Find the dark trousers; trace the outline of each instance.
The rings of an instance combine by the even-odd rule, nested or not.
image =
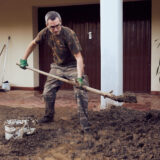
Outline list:
[[[51,77],[47,77],[47,80],[45,84],[43,94],[45,102],[45,116],[49,118],[54,118],[54,107],[56,96],[57,91],[59,90],[62,84],[62,82],[56,79]],[[88,126],[88,95],[86,91],[84,90],[82,90],[74,86],[74,91],[77,104],[78,108],[78,111],[80,120],[80,124],[83,129],[87,128]],[[76,66],[70,66],[64,67],[58,66],[54,64],[51,64],[51,69],[49,73],[57,76],[65,78],[71,80],[75,80],[77,77],[77,70]],[[88,85],[88,79],[86,75],[83,75],[83,81],[85,85]]]

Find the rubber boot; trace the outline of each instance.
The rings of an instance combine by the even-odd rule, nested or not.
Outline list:
[[[83,131],[86,132],[90,132],[90,125],[88,121],[88,97],[87,92],[83,91],[85,90],[75,89],[75,95],[77,100],[78,110],[80,120],[80,124]]]
[[[54,118],[55,109],[54,111],[55,98],[51,98],[53,99],[46,97],[44,97],[45,103],[45,114],[43,118],[39,120],[39,123],[44,123],[53,122]]]

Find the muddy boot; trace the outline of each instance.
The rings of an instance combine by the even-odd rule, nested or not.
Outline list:
[[[47,117],[45,116],[39,120],[38,123],[46,123],[53,122],[53,118]]]
[[[55,99],[51,99],[51,98],[44,97],[45,103],[45,116],[43,118],[39,120],[39,123],[46,123],[53,122],[54,118],[54,109]]]
[[[90,126],[91,126],[88,121],[88,99],[87,92],[83,90],[75,90],[78,108],[79,117],[80,119],[80,123],[82,130],[83,133],[88,133],[92,130],[90,130]]]
[[[82,121],[80,117],[80,122],[83,134],[84,133],[91,133],[91,126],[89,122],[88,124],[88,119],[83,120]]]

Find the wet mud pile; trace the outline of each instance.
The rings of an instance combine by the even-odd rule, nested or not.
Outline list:
[[[23,139],[17,140],[5,140],[4,135],[4,128],[3,124],[5,120],[14,118],[31,116],[37,119],[43,115],[44,109],[35,109],[13,108],[0,106],[0,111],[0,160],[45,160],[49,159],[58,160],[97,160],[131,160],[135,159],[146,160],[156,160],[160,159],[160,152],[159,148],[160,144],[160,112],[155,110],[144,112],[137,111],[119,107],[112,106],[109,110],[95,111],[89,111],[89,118],[91,125],[91,133],[85,135],[80,129],[78,116],[76,109],[66,108],[56,108],[56,113],[55,122],[41,125],[36,125],[36,132],[31,135],[24,135]]]

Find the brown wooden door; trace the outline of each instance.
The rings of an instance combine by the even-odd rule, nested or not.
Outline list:
[[[99,5],[87,5],[83,6],[79,6],[51,8],[39,8],[38,12],[39,26],[39,30],[40,30],[45,27],[44,21],[44,17],[47,12],[51,10],[53,10],[57,11],[61,14],[62,18],[62,21],[63,25],[69,27],[75,31],[80,41],[83,50],[82,53],[84,58],[85,68],[85,73],[88,75],[89,79],[90,86],[94,88],[100,89],[100,10]],[[40,69],[44,71],[49,71],[50,63],[52,63],[52,58],[51,54],[49,54],[50,50],[46,46],[46,44],[42,44],[39,48],[40,58]],[[41,75],[40,76],[40,88],[42,89],[44,85],[46,79],[47,78]],[[73,87],[64,83],[63,88],[64,89],[70,89]]]
[[[124,19],[123,23],[124,39],[124,53],[124,60],[123,78],[124,80],[124,91],[139,92],[150,92],[151,74],[151,21],[151,5],[150,1],[144,1],[142,2],[128,2],[124,3],[124,13],[123,11]]]

